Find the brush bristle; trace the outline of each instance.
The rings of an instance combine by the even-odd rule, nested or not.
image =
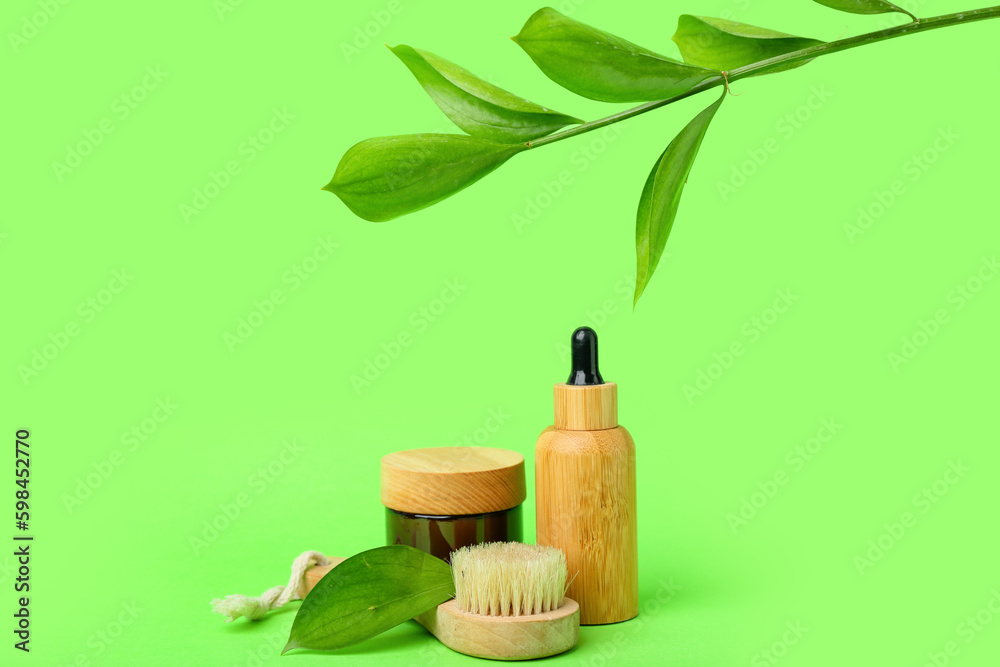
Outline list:
[[[567,565],[564,553],[557,548],[511,542],[497,542],[460,548],[450,555],[456,591],[456,602],[462,611],[481,615],[500,616],[521,616],[548,612],[559,608],[567,589]]]

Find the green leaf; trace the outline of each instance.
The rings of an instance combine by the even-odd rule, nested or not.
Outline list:
[[[626,40],[571,19],[551,8],[542,8],[530,17],[518,35],[512,38],[532,59],[545,75],[560,85],[584,97],[604,102],[638,102],[666,99],[685,92],[701,82],[719,76],[717,71],[683,63],[645,49]]]
[[[498,167],[515,154],[526,148],[523,144],[508,145],[463,135],[437,134],[418,134],[368,139],[353,146],[342,158],[331,181],[323,189],[334,193],[357,215],[369,221],[381,222],[430,206],[462,190]]]
[[[673,139],[654,166],[645,184],[640,200],[637,214],[636,235],[637,271],[634,304],[638,301],[657,266],[672,228],[684,186],[710,123],[725,98],[725,91],[718,100],[700,113]]]
[[[822,5],[845,12],[857,14],[878,14],[892,12],[899,12],[916,19],[910,12],[892,3],[881,0],[813,0]]]
[[[765,60],[791,52],[822,44],[820,40],[792,36],[783,33],[723,19],[686,15],[679,17],[678,28],[672,39],[679,47],[685,62],[719,70],[729,70]],[[770,73],[790,69],[806,64],[809,60],[778,66],[766,72]]]
[[[281,653],[297,648],[332,650],[352,645],[379,634],[445,601],[455,594],[451,567],[442,560],[412,547],[395,545],[372,549],[347,559],[327,573],[305,598],[294,619],[287,644]]]
[[[483,80],[461,67],[433,54],[403,44],[389,49],[402,60],[435,103],[455,124],[470,135],[505,143],[519,143],[547,135],[569,124],[582,123],[582,120],[547,109],[510,93]]]

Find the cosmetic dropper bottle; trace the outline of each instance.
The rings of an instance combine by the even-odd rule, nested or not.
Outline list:
[[[617,422],[617,385],[603,380],[598,368],[597,334],[589,327],[580,327],[571,337],[572,371],[567,382],[554,387],[555,423],[542,432],[537,442],[535,455],[536,537],[537,544],[557,547],[566,554],[571,584],[566,595],[580,603],[582,625],[608,624],[630,619],[638,615],[638,580],[635,449],[631,435]]]

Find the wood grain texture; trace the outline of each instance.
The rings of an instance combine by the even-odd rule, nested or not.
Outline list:
[[[535,471],[536,511],[536,540],[538,544],[559,547],[566,555],[571,584],[566,594],[580,604],[582,625],[614,623],[635,617],[638,613],[638,575],[635,454],[633,441],[626,428],[619,426],[613,429],[590,431],[559,430],[551,426],[540,435],[536,447]]]
[[[556,384],[554,388],[554,399],[555,427],[564,430],[601,430],[614,428],[618,425],[617,416],[617,385],[613,381],[598,385],[569,385],[565,383]]]
[[[543,657],[564,652],[575,646],[578,640],[580,619],[579,604],[566,597],[558,610],[529,616],[511,617],[482,616],[461,611],[453,599],[419,615],[415,619],[451,649],[468,655],[503,660],[519,660]],[[325,566],[315,566],[306,571],[299,594],[302,598],[332,569],[346,559],[328,557],[332,564]]]
[[[477,657],[504,660],[524,660],[549,656],[564,652],[576,645],[579,634],[579,604],[566,597],[558,609],[544,613],[525,616],[485,616],[462,611],[453,599],[415,617],[417,621],[448,647],[463,654]]]
[[[298,597],[304,599],[308,593],[331,569],[343,562],[347,558],[326,556],[331,564],[324,566],[317,565],[310,568],[305,572],[303,580],[298,590]]]
[[[417,514],[444,515],[468,515],[506,510],[521,504],[526,496],[526,490],[523,455],[512,451],[483,447],[443,447],[408,450],[394,453],[381,458],[381,500],[385,506],[398,511]]]

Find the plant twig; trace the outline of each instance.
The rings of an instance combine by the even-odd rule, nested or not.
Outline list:
[[[825,43],[785,54],[730,70],[726,73],[705,80],[683,93],[667,99],[649,102],[606,117],[578,125],[571,128],[527,143],[527,148],[534,148],[586,133],[668,105],[720,85],[728,85],[740,79],[753,76],[773,67],[800,62],[826,55],[915,33],[1000,17],[1000,6],[955,13],[919,20],[911,14],[912,22],[882,30]]]

